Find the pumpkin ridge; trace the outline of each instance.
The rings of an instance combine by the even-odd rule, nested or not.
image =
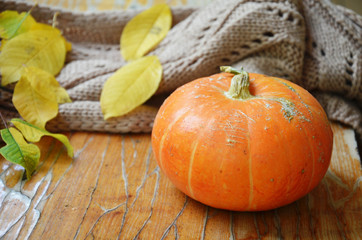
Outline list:
[[[284,149],[286,150],[282,151],[284,155],[287,160],[288,164],[288,170],[290,174],[292,172],[292,168],[291,157],[294,157],[290,153],[288,144],[279,144],[284,147]],[[289,199],[291,184],[291,179],[289,176],[287,179],[285,195],[287,200],[288,199]],[[279,142],[284,143],[282,142],[287,142],[287,140],[284,133],[281,130],[278,137],[279,141]],[[281,121],[274,124],[278,124],[282,127],[280,128],[283,129],[283,124]]]
[[[176,122],[186,115],[188,112],[189,111],[185,111],[172,121],[168,126],[166,130],[162,136],[160,142],[159,153],[159,157],[158,161],[161,169],[164,169],[163,164],[162,155],[164,144],[164,140],[165,142],[166,137],[170,131],[172,127],[176,124]]]
[[[223,95],[224,91],[224,90],[214,85],[209,86],[216,91],[222,93]]]
[[[284,173],[281,173],[281,179],[278,179],[278,174],[280,174],[276,172],[277,176],[273,177],[273,181],[275,181],[277,191],[281,191],[281,188],[285,187],[285,191],[284,189],[283,191],[287,200],[290,194],[291,182],[291,178],[286,176],[285,172],[287,172],[291,173],[292,165],[291,158],[294,155],[290,154],[290,153],[288,144],[280,144],[286,142],[287,142],[287,138],[285,137],[285,133],[281,130],[284,129],[286,124],[282,121],[275,121],[273,124],[273,128],[281,129],[280,130],[277,134],[275,134],[276,139],[274,141],[279,143],[280,148],[284,148],[282,149],[284,150],[279,152],[280,156],[279,159],[286,159],[286,162],[282,164],[285,166],[285,167]],[[279,115],[279,112],[275,111],[270,111],[271,114],[268,116],[272,119],[276,119]],[[274,162],[274,164],[279,164],[278,162]],[[289,121],[290,124],[294,124],[292,123]],[[276,102],[280,103],[279,101]]]
[[[306,129],[302,127],[303,133],[304,133],[308,143],[308,147],[309,146],[312,157],[313,162],[312,166],[312,170],[311,177],[308,184],[307,191],[308,193],[311,189],[311,185],[315,174],[315,167],[316,161],[314,151],[313,144],[311,144],[310,139],[308,136],[308,135],[305,130]]]
[[[244,103],[240,103],[233,101],[236,99],[232,99],[228,98],[229,100],[228,108],[236,109],[235,112],[239,114],[237,115],[244,118],[242,119],[245,119],[247,127],[247,131],[245,133],[245,139],[247,142],[248,161],[248,165],[249,173],[248,177],[249,181],[249,185],[250,185],[247,209],[249,210],[251,209],[254,198],[254,185],[252,169],[252,163],[253,161],[251,151],[251,144],[250,131],[252,127],[252,124],[256,124],[256,120],[252,118],[252,117],[248,115],[248,107],[250,106]],[[240,107],[229,107],[235,105],[239,105],[241,104],[246,107],[244,107],[241,111]],[[250,100],[253,98],[251,98],[245,100]]]
[[[284,118],[290,122],[291,122],[295,115],[296,116],[299,111],[296,111],[294,103],[287,99],[282,97],[270,98],[272,97],[254,97],[247,100],[260,99],[268,101],[274,101],[278,102],[281,106],[281,111],[283,114]]]
[[[243,101],[248,102],[246,101],[261,100],[259,99],[266,101],[275,101],[281,104],[281,110],[284,116],[284,118],[290,122],[291,122],[293,118],[299,114],[303,114],[301,112],[297,111],[294,103],[288,99],[283,97],[276,97],[274,98],[270,97],[258,96],[254,96],[252,97],[244,100],[240,100],[238,101]],[[309,122],[310,120],[303,115],[301,118]]]
[[[201,132],[199,132],[198,136],[195,141],[191,154],[189,163],[189,167],[187,181],[189,192],[191,196],[191,197],[195,199],[193,189],[191,182],[192,176],[192,168],[194,161],[196,150],[200,141],[200,136],[203,136],[206,129],[209,129],[209,126],[213,119],[215,118],[209,118],[205,126]],[[210,112],[214,111],[214,109],[210,108]],[[201,104],[200,106],[202,106]]]
[[[199,138],[198,137],[195,144],[194,144],[190,158],[188,173],[188,177],[187,180],[189,192],[191,197],[194,198],[194,196],[193,189],[191,184],[192,172],[192,168],[194,160],[196,150],[198,146],[199,142]]]
[[[301,127],[302,130],[307,140],[308,144],[308,146],[312,155],[312,160],[313,160],[311,177],[308,184],[307,190],[309,193],[312,184],[315,173],[315,168],[316,160],[314,152],[313,146],[310,141],[310,139],[307,134],[304,127]],[[299,100],[309,113],[311,118],[313,119],[314,115],[308,104],[305,103],[297,90],[288,84],[288,83],[281,80],[277,78],[273,78],[274,80],[288,88],[291,91],[297,96]],[[305,116],[302,112],[298,111],[298,113],[303,116],[298,117],[308,122],[312,122],[311,121],[310,119],[305,117]]]
[[[310,114],[312,117],[313,115],[311,109],[310,111],[310,106],[304,102],[298,91],[293,87],[286,82],[284,82],[277,78],[272,78],[283,85],[293,92],[298,98],[301,103],[303,104]],[[306,119],[304,120],[310,121],[309,119],[305,118],[305,116],[302,116]]]
[[[285,97],[278,97],[272,98],[261,95],[259,96],[254,96],[254,98],[262,98],[271,100],[274,99],[280,103],[283,107],[283,113],[285,118],[289,120],[289,122],[295,117],[297,117],[302,120],[304,121],[311,122],[310,118],[306,117],[305,114],[300,111],[298,111],[298,109],[295,105],[294,101]],[[282,86],[288,89],[294,95],[298,98],[300,103],[306,108],[310,115],[310,117],[313,117],[313,114],[308,104],[306,104],[299,93],[299,91],[292,86],[287,82],[285,82],[281,79],[275,77],[271,77],[271,79],[278,83]],[[269,93],[267,94],[279,93],[277,92],[271,92],[267,91],[263,93]]]
[[[253,202],[254,196],[254,186],[253,182],[252,165],[252,159],[250,151],[251,147],[250,141],[250,137],[248,133],[248,151],[249,155],[248,159],[249,165],[249,183],[250,187],[249,196],[249,200],[247,209],[250,210],[252,202]],[[249,120],[248,122],[248,132],[250,132],[249,129],[250,129]]]

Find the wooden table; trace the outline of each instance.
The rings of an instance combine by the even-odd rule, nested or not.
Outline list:
[[[362,205],[361,166],[355,143],[353,130],[341,126],[337,124],[332,124],[334,135],[334,148],[330,169],[321,183],[308,195],[289,205],[275,210],[260,212],[235,212],[215,209],[204,205],[187,197],[175,188],[158,167],[151,148],[150,134],[133,134],[125,135],[75,132],[68,135],[76,153],[74,159],[68,157],[62,144],[50,138],[44,137],[39,145],[42,155],[39,168],[30,181],[23,181],[23,169],[0,158],[0,238],[11,239],[169,239],[362,239],[361,211]]]

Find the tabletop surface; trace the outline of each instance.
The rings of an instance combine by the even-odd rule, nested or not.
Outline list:
[[[321,183],[308,195],[289,205],[274,210],[259,212],[236,212],[216,209],[202,204],[186,196],[174,187],[160,170],[152,152],[150,134],[129,134],[125,135],[79,132],[68,134],[75,151],[74,160],[68,157],[62,144],[50,138],[44,137],[39,144],[42,155],[39,168],[30,181],[22,180],[23,169],[0,158],[0,238],[9,239],[175,239],[343,239],[362,239],[361,219],[362,193],[360,160],[356,148],[353,130],[343,127],[338,124],[332,124],[334,135],[334,148],[330,168]]]

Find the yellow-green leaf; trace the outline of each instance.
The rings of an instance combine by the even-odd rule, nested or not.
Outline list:
[[[125,27],[122,33],[120,42],[121,48],[121,54],[125,60],[132,60],[137,59],[143,56],[152,49],[166,36],[168,32],[171,27],[172,21],[172,15],[170,9],[167,4],[158,4],[145,11],[142,12],[129,21]]]
[[[157,57],[155,56],[147,56],[132,62],[119,69],[117,72],[108,79],[104,85],[101,95],[100,102],[103,114],[105,119],[123,115],[129,112],[143,103],[151,97],[156,92],[162,77],[162,67]]]
[[[35,170],[40,158],[40,150],[36,145],[27,143],[20,132],[14,128],[7,128],[1,130],[1,136],[4,141],[7,145],[0,149],[0,154],[4,156],[4,158],[11,162],[15,163],[22,166],[26,169],[27,177],[30,180],[31,175]]]
[[[74,157],[73,148],[71,145],[68,139],[65,135],[61,134],[59,134],[51,133],[43,129],[37,127],[31,124],[20,119],[11,119],[11,123],[13,123],[15,127],[19,129],[22,133],[25,138],[30,142],[37,142],[44,136],[49,136],[54,138],[62,142],[67,149],[67,152],[70,157]]]
[[[23,118],[30,123],[44,129],[46,122],[53,118],[57,115],[58,111],[58,103],[57,98],[53,92],[48,90],[52,88],[50,87],[48,82],[41,79],[37,79],[32,72],[28,71],[24,71],[24,73],[21,77],[19,81],[16,85],[14,89],[13,98],[13,103],[15,107]]]
[[[15,11],[8,10],[0,13],[0,38],[3,38],[0,48],[0,51],[7,41],[3,40],[8,40],[16,36],[29,31],[44,30],[53,30],[54,27],[47,24],[40,23],[36,22],[34,18],[30,15],[30,11],[28,12],[23,12],[20,14]],[[71,44],[68,42],[66,42],[66,50],[69,51],[71,50]]]
[[[25,66],[32,66],[40,68],[54,75],[58,73],[64,65],[67,47],[66,40],[61,36],[61,32],[57,28],[53,28],[46,30],[40,30],[30,31],[19,35],[13,38],[5,44],[0,55],[0,69],[2,76],[2,84],[3,86],[19,80],[21,75],[21,70],[25,64]]]
[[[15,11],[7,10],[8,11],[1,12],[0,15],[0,38],[9,39],[15,36],[30,30],[32,27],[36,22],[30,14],[29,13],[31,12],[23,12],[19,14],[19,13]]]
[[[72,102],[66,90],[62,87],[61,87],[59,83],[54,76],[47,72],[39,68],[35,67],[25,67],[22,71],[22,75],[23,75],[28,78],[28,79],[32,84],[34,86],[39,87],[38,84],[39,84],[43,85],[39,88],[45,89],[46,88],[48,89],[46,93],[44,92],[45,95],[52,94],[56,96],[57,101],[59,104]],[[42,92],[39,93],[42,94]]]

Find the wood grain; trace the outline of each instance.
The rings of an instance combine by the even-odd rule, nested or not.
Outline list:
[[[193,200],[176,189],[160,171],[153,156],[149,134],[120,135],[79,132],[68,134],[76,153],[74,160],[67,157],[64,147],[58,142],[45,136],[39,145],[42,155],[39,168],[30,181],[23,181],[23,169],[0,158],[0,238],[5,239],[362,239],[362,229],[360,221],[362,204],[361,167],[352,130],[332,123],[334,134],[334,149],[330,168],[323,180],[310,194],[287,206],[264,212],[234,212],[211,208]]]

